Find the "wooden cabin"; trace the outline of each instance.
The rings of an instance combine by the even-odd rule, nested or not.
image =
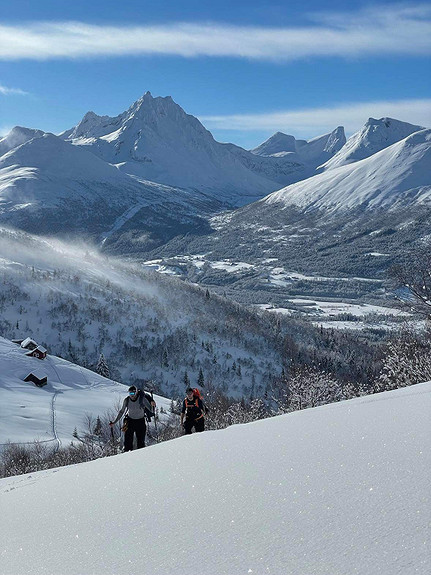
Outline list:
[[[38,345],[32,338],[28,337],[22,341],[21,344],[20,344],[23,349],[33,350],[37,348],[39,346]]]
[[[24,379],[25,382],[30,382],[34,383],[37,387],[42,387],[46,385],[47,383],[47,377],[44,373],[37,371],[33,371],[28,374]]]
[[[37,347],[31,350],[26,353],[26,356],[33,357],[35,357],[41,360],[45,359],[47,354],[47,350],[42,346],[37,346]]]

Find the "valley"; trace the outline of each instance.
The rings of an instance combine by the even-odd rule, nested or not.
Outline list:
[[[279,132],[252,151],[217,142],[198,120],[187,113],[170,98],[154,98],[149,92],[116,117],[100,116],[90,111],[75,127],[58,135],[16,126],[0,143],[0,246],[2,258],[1,335],[10,339],[32,335],[56,354],[91,369],[103,351],[117,381],[152,380],[167,397],[177,397],[186,378],[196,382],[202,371],[205,381],[236,397],[262,395],[289,365],[320,362],[344,381],[348,376],[351,348],[362,349],[355,357],[356,384],[366,382],[370,388],[379,372],[384,345],[390,334],[402,328],[411,315],[396,306],[394,287],[388,280],[388,269],[428,241],[431,209],[430,160],[430,130],[391,118],[369,119],[361,130],[346,140],[342,126],[325,135],[306,141]]]

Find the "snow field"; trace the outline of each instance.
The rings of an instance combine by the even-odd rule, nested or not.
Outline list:
[[[74,439],[72,435],[76,427],[78,431],[84,429],[86,415],[92,415],[94,420],[98,415],[102,416],[109,410],[115,410],[127,394],[127,386],[104,378],[96,373],[57,357],[49,355],[43,360],[25,356],[25,351],[17,345],[0,337],[0,354],[2,369],[0,376],[0,398],[2,406],[0,420],[0,448],[9,441],[16,443],[30,443],[36,440],[66,446]],[[44,388],[38,388],[32,383],[27,383],[22,380],[32,371],[48,376],[48,383]],[[155,395],[157,406],[169,412],[170,400]]]
[[[404,389],[366,397],[213,432],[195,434],[138,451],[71,467],[1,480],[0,572],[4,575],[105,574],[185,575],[193,572],[202,575],[270,574],[274,575],[401,575],[426,574],[431,566],[428,524],[431,518],[429,498],[431,382]]]

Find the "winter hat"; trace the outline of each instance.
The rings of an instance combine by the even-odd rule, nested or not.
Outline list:
[[[129,387],[128,391],[131,392],[137,392],[137,390],[136,386],[133,385]]]

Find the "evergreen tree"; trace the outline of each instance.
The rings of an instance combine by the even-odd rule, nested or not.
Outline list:
[[[168,368],[169,366],[168,356],[167,351],[168,350],[164,349],[162,355],[162,367]]]
[[[201,387],[205,387],[204,375],[203,372],[202,367],[200,367],[199,372],[197,383],[198,386]]]
[[[110,378],[110,371],[105,359],[103,353],[101,353],[96,367],[96,372],[106,378]]]
[[[187,371],[185,371],[183,379],[183,382],[186,389],[189,387],[190,387],[190,380]]]
[[[96,422],[96,424],[93,431],[94,435],[99,436],[103,435],[102,434],[102,424],[99,416],[98,415]]]

